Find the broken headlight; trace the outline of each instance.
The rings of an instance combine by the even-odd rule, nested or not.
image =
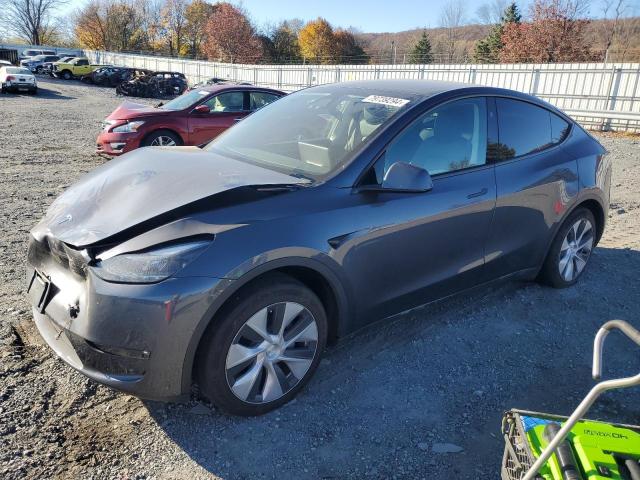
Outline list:
[[[93,271],[101,278],[107,281],[123,283],[153,283],[169,278],[194,260],[210,245],[210,241],[199,240],[187,243],[175,244],[138,252],[120,254],[105,260],[101,260],[93,267]]]
[[[140,126],[144,124],[146,122],[142,121],[135,121],[131,122],[128,122],[122,125],[116,126],[118,127],[113,128],[112,132],[117,133],[129,133],[136,132]]]

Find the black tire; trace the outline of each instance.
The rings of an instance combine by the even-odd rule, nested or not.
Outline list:
[[[31,95],[37,95],[38,90],[37,86],[36,88],[32,89],[30,92]]]
[[[560,227],[552,243],[542,268],[537,279],[540,283],[557,288],[565,288],[574,285],[582,275],[588,266],[592,251],[596,243],[596,231],[597,225],[594,216],[590,210],[584,207],[580,207],[572,212]],[[585,267],[571,280],[566,280],[561,274],[559,266],[560,264],[560,253],[562,245],[570,229],[581,219],[585,220],[590,223],[592,228],[593,242],[592,248],[587,258]]]
[[[72,73],[68,70],[64,70],[61,74],[62,78],[65,80],[71,80],[73,77]]]
[[[183,145],[182,139],[175,133],[168,130],[156,130],[147,135],[142,142],[141,141],[142,146],[151,146],[154,141],[161,137],[167,137],[171,139],[175,142],[176,146],[180,146]]]
[[[231,414],[243,416],[262,415],[287,403],[306,385],[316,370],[326,343],[327,333],[327,319],[324,307],[318,297],[309,289],[301,283],[287,275],[276,273],[258,280],[241,289],[215,318],[200,344],[196,369],[197,379],[201,393],[217,407]],[[227,379],[226,363],[227,355],[236,335],[249,319],[260,310],[280,302],[295,302],[305,307],[313,316],[316,322],[318,337],[313,359],[309,368],[296,385],[279,398],[270,402],[258,403],[250,403],[242,400],[234,394]]]

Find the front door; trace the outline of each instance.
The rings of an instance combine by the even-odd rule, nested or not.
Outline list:
[[[389,315],[469,287],[481,281],[484,262],[484,249],[489,231],[496,198],[494,167],[487,163],[487,102],[483,96],[448,102],[429,111],[410,125],[393,140],[365,178],[367,182],[382,185],[383,177],[393,163],[403,161],[426,169],[432,175],[433,187],[429,192],[411,193],[376,191],[360,191],[351,218],[362,219],[366,228],[345,237],[348,247],[342,260],[357,302],[359,321],[364,324],[371,319]]]
[[[192,145],[201,145],[207,143],[216,137],[225,130],[233,125],[243,118],[249,113],[248,100],[246,92],[240,91],[228,91],[213,96],[199,105],[207,105],[210,110],[208,113],[200,113],[193,110],[189,116],[189,143]]]

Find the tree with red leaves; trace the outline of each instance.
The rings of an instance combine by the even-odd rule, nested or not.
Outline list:
[[[206,28],[206,42],[203,49],[209,59],[232,63],[258,63],[262,58],[262,45],[246,15],[237,7],[226,2],[217,4],[215,11],[208,20]]]
[[[584,33],[589,21],[580,17],[585,13],[586,3],[582,0],[535,0],[531,7],[531,22],[513,23],[505,25],[502,37],[503,47],[499,55],[501,63],[537,63],[578,62],[592,60],[593,56],[585,39]]]

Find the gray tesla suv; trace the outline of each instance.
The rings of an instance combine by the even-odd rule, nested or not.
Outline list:
[[[605,227],[612,167],[603,147],[565,114],[537,98],[508,90],[426,81],[365,81],[320,86],[296,92],[254,113],[202,149],[193,147],[143,148],[95,169],[57,198],[30,235],[28,289],[35,321],[43,338],[65,362],[94,380],[147,399],[177,400],[187,397],[194,382],[216,406],[240,416],[264,413],[287,402],[303,387],[316,369],[326,343],[384,317],[490,281],[507,278],[538,280],[554,287],[569,287],[580,278]]]

